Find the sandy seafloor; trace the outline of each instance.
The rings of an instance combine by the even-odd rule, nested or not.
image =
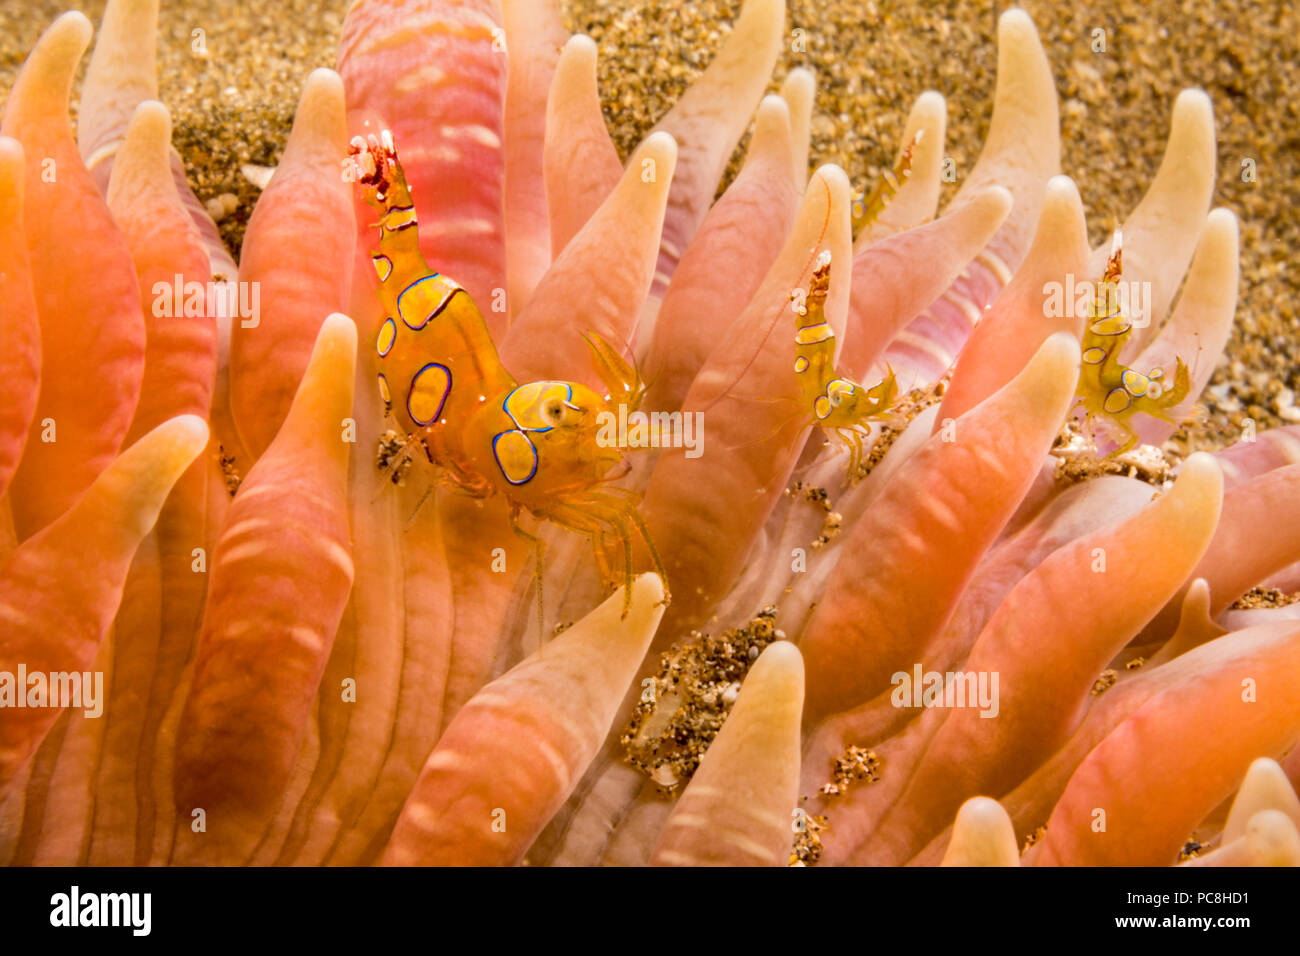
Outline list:
[[[1263,426],[1300,422],[1294,395],[1300,391],[1300,317],[1293,252],[1300,240],[1300,6],[1288,0],[1238,0],[1234,2],[1103,0],[1071,4],[1024,0],[1047,48],[1061,102],[1064,170],[1080,187],[1094,244],[1141,198],[1162,156],[1173,99],[1185,86],[1202,86],[1213,99],[1218,136],[1219,178],[1214,202],[1232,208],[1241,219],[1242,284],[1233,339],[1204,399],[1206,415],[1174,438],[1174,448],[1220,446],[1236,440],[1244,416]],[[843,164],[857,189],[865,188],[893,154],[906,116],[918,94],[936,88],[948,98],[947,154],[955,160],[958,183],[944,186],[946,202],[978,154],[991,114],[996,61],[996,19],[1006,4],[907,2],[872,0],[787,0],[790,29],[805,31],[806,53],[784,52],[772,88],[792,66],[810,66],[819,78],[811,160]],[[303,80],[313,67],[335,65],[336,43],[347,0],[161,0],[160,93],[174,114],[176,146],[184,157],[201,200],[224,199],[234,209],[220,224],[230,246],[237,248],[258,190],[240,171],[243,164],[274,165],[284,145]],[[569,29],[590,33],[600,44],[602,98],[610,128],[624,156],[706,64],[740,8],[741,0],[564,0]],[[23,57],[48,23],[64,9],[82,9],[98,24],[105,0],[0,0],[0,89],[6,95]],[[1093,52],[1095,30],[1106,30],[1106,52]],[[1242,181],[1243,160],[1254,161],[1256,182]]]

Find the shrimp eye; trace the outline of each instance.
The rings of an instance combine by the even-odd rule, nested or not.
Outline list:
[[[542,409],[542,415],[547,422],[553,425],[559,424],[564,418],[565,403],[559,397],[547,399],[543,404]]]

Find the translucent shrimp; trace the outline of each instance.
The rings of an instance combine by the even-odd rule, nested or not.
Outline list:
[[[851,457],[850,480],[856,480],[860,463],[863,432],[868,431],[867,419],[876,416],[846,386],[862,391],[863,387],[835,373],[833,363],[835,342],[833,334],[823,318],[813,324],[824,328],[828,337],[822,342],[799,343],[807,313],[803,301],[812,296],[803,289],[795,289],[788,298],[794,302],[797,319],[796,340],[797,349],[808,346],[807,351],[796,356],[796,371],[804,394],[797,417],[806,409],[812,409],[815,423],[822,424],[825,417],[817,414],[817,397],[835,392],[837,403],[850,399],[843,413],[835,412],[823,427],[834,428],[856,454]],[[893,167],[883,173],[869,193],[853,202],[851,209],[851,234],[855,237],[875,223],[910,177],[914,153],[925,131],[918,130]],[[799,274],[798,282],[815,263],[824,266],[829,276],[829,251],[818,252],[830,221],[830,188],[823,182],[827,195],[827,213],[811,255]],[[732,384],[741,380],[775,327],[784,308],[775,311],[757,347]],[[886,379],[872,387],[874,395],[893,403],[898,395],[892,369]],[[729,385],[708,407],[715,405],[731,393]],[[823,285],[818,303],[818,316],[827,291]],[[850,418],[850,410],[861,407],[861,418]],[[803,369],[812,369],[812,375],[803,375]]]
[[[378,390],[395,431],[380,442],[379,465],[397,479],[413,453],[426,458],[458,491],[479,498],[500,493],[508,502],[513,531],[535,546],[535,574],[540,618],[543,543],[517,523],[522,511],[589,537],[605,584],[625,586],[624,614],[630,606],[634,566],[633,539],[639,537],[666,587],[667,578],[632,493],[609,484],[627,470],[620,446],[601,440],[603,422],[623,405],[634,411],[645,390],[637,372],[613,347],[594,333],[584,335],[596,371],[606,390],[603,395],[580,383],[560,381],[517,382],[504,366],[479,309],[463,287],[429,267],[419,251],[417,213],[389,131],[353,139],[349,155],[351,177],[363,188],[366,201],[379,212],[377,245],[371,253],[386,317],[377,336]]]
[[[890,410],[898,399],[898,387],[892,368],[877,384],[865,386],[837,372],[834,366],[835,335],[824,314],[824,306],[829,287],[831,253],[824,249],[816,258],[814,271],[807,290],[797,290],[792,296],[796,318],[795,340],[796,354],[794,366],[804,406],[812,410],[814,424],[833,433],[847,449],[849,458],[847,477],[850,483],[856,482],[861,475],[867,452],[864,442],[870,435],[872,422],[893,421]],[[913,156],[923,134],[921,129],[903,150],[893,168],[885,170],[869,194],[853,203],[851,230],[855,237],[875,222],[910,177]]]
[[[1107,457],[1113,457],[1133,449],[1140,437],[1130,424],[1132,416],[1141,412],[1171,423],[1178,423],[1166,413],[1185,399],[1190,389],[1189,370],[1181,357],[1177,358],[1172,385],[1167,388],[1164,369],[1156,368],[1144,374],[1122,364],[1119,356],[1134,326],[1122,308],[1119,283],[1122,272],[1122,233],[1116,229],[1111,252],[1097,289],[1082,342],[1082,361],[1078,403],[1084,407],[1090,431],[1092,423],[1099,418],[1113,427],[1127,439]]]
[[[798,417],[810,411],[813,424],[832,431],[849,451],[848,479],[852,484],[860,478],[867,451],[863,443],[870,434],[872,420],[891,422],[896,418],[888,413],[897,400],[898,386],[891,368],[880,382],[868,387],[839,374],[834,367],[835,336],[824,315],[824,302],[829,288],[830,250],[817,252],[829,223],[829,187],[827,187],[828,204],[827,215],[811,256],[799,276],[805,274],[809,266],[816,266],[808,289],[795,289],[790,296],[796,317],[795,343],[796,347],[795,370],[801,390]],[[887,207],[910,176],[913,155],[924,131],[918,131],[892,168],[884,172],[868,195],[854,202],[851,211],[851,232],[855,236],[872,225]],[[728,387],[714,404],[731,392]]]
[[[904,183],[910,178],[913,155],[922,138],[924,129],[917,131],[911,142],[904,148],[893,168],[885,171],[878,180],[871,193],[853,203],[851,212],[852,220],[852,235],[856,237],[875,222],[888,206]]]
[[[864,439],[870,436],[871,422],[892,420],[890,410],[897,400],[898,386],[892,369],[878,382],[870,386],[864,386],[837,372],[834,367],[835,335],[825,316],[824,308],[829,286],[831,254],[828,249],[819,254],[807,291],[797,290],[791,297],[796,318],[794,367],[804,404],[811,409],[814,425],[833,432],[849,452],[848,479],[852,483],[860,476],[866,453]]]

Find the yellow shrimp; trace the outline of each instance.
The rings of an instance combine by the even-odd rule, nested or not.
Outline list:
[[[797,317],[796,342],[796,369],[802,393],[801,405],[811,410],[815,424],[835,430],[850,450],[850,481],[856,481],[862,459],[862,439],[871,418],[882,418],[897,398],[897,386],[891,369],[885,379],[868,389],[835,372],[833,365],[835,343],[833,334],[822,313],[829,274],[830,252],[816,252],[825,236],[831,213],[829,187],[822,183],[827,192],[827,213],[811,255],[799,274],[799,280],[816,261],[825,272],[821,280],[815,275],[809,291],[798,289],[790,294]],[[910,177],[913,156],[925,130],[918,130],[893,167],[883,173],[870,193],[853,203],[851,211],[851,233],[855,237],[875,222]],[[803,331],[812,326],[824,330],[825,338],[805,342],[800,338],[823,334]],[[818,321],[807,320],[806,298],[817,308]],[[781,313],[778,309],[761,341],[766,342]],[[715,404],[730,393],[729,386],[714,400]],[[818,299],[812,294],[819,281],[821,285]],[[749,368],[748,362],[736,380]]]
[[[1181,357],[1177,357],[1173,385],[1166,390],[1163,369],[1157,367],[1144,375],[1120,363],[1119,355],[1132,331],[1132,322],[1124,313],[1120,302],[1118,285],[1122,272],[1122,233],[1117,229],[1102,279],[1098,283],[1082,342],[1082,360],[1078,402],[1084,407],[1090,430],[1093,419],[1102,418],[1126,436],[1126,441],[1106,457],[1113,457],[1128,451],[1138,443],[1140,437],[1129,422],[1133,415],[1141,412],[1174,424],[1178,422],[1166,413],[1185,399],[1190,389],[1189,371]]]
[[[847,476],[851,483],[859,480],[867,452],[863,440],[870,436],[871,422],[890,420],[889,411],[898,399],[898,386],[892,369],[875,385],[865,386],[837,372],[834,366],[835,338],[833,330],[825,318],[824,307],[828,291],[832,256],[828,249],[816,256],[815,267],[807,290],[796,290],[791,296],[796,317],[794,369],[799,383],[803,405],[811,410],[814,424],[833,433],[846,447],[849,457]],[[855,236],[875,222],[910,176],[913,154],[922,137],[923,129],[910,142],[893,168],[884,172],[868,197],[854,203],[852,211],[852,231]]]
[[[518,382],[504,367],[480,311],[464,288],[430,268],[419,251],[417,213],[389,131],[353,139],[349,155],[350,177],[362,187],[365,200],[379,212],[379,241],[371,256],[386,317],[377,336],[378,389],[391,424],[402,434],[400,456],[393,456],[392,441],[381,441],[380,468],[392,470],[395,481],[412,449],[418,449],[458,491],[478,498],[500,493],[508,501],[513,531],[535,546],[539,619],[542,613],[542,543],[517,524],[521,510],[589,537],[604,582],[625,587],[624,615],[630,609],[634,535],[643,540],[655,570],[668,586],[666,574],[631,492],[611,485],[625,463],[621,446],[603,439],[602,423],[622,405],[634,411],[645,391],[637,371],[595,332],[584,335],[595,368],[606,390],[602,396],[581,383],[560,381]],[[611,570],[610,553],[622,554],[620,570]]]
[[[831,253],[824,249],[816,258],[815,268],[807,290],[797,290],[792,296],[796,318],[795,342],[796,352],[794,368],[800,387],[803,405],[812,411],[814,424],[833,433],[846,447],[849,457],[847,476],[851,483],[859,479],[867,451],[863,442],[870,434],[871,421],[887,420],[898,395],[898,387],[892,368],[877,384],[865,386],[837,372],[834,367],[835,335],[824,314],[824,306],[829,287]],[[912,159],[924,131],[920,130],[902,152],[893,168],[884,172],[870,193],[852,206],[852,233],[855,237],[875,222],[910,176]]]
[[[849,453],[848,480],[854,483],[860,475],[866,452],[863,440],[870,435],[871,421],[888,419],[890,409],[897,400],[898,386],[892,369],[878,382],[870,386],[864,386],[838,373],[834,367],[835,335],[825,316],[824,307],[828,291],[832,256],[829,250],[824,250],[818,257],[807,291],[799,290],[791,297],[796,318],[794,367],[804,404],[811,409],[815,425],[833,432],[845,446]]]
[[[912,161],[915,149],[922,140],[924,129],[920,129],[903,151],[893,168],[885,171],[877,182],[871,193],[853,203],[851,212],[852,224],[852,234],[855,238],[865,229],[874,223],[888,206],[904,183],[910,178]]]

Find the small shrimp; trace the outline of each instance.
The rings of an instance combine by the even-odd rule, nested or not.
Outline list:
[[[1190,389],[1190,374],[1182,357],[1177,357],[1172,386],[1166,388],[1163,368],[1154,368],[1145,375],[1120,363],[1119,356],[1133,328],[1131,320],[1125,315],[1119,300],[1118,283],[1122,273],[1122,233],[1117,228],[1103,276],[1098,283],[1082,343],[1082,360],[1078,402],[1084,407],[1090,431],[1093,419],[1103,419],[1126,437],[1126,441],[1106,457],[1115,457],[1132,449],[1141,440],[1129,421],[1139,411],[1173,424],[1178,423],[1166,413],[1185,399]]]
[[[871,193],[853,203],[851,212],[852,218],[852,234],[855,238],[865,229],[871,226],[885,210],[898,192],[910,177],[912,160],[916,148],[922,140],[924,129],[917,131],[912,140],[901,153],[899,158],[893,168],[885,171],[878,180]]]
[[[893,420],[889,413],[898,398],[898,386],[892,369],[874,385],[866,386],[838,373],[834,367],[835,335],[824,314],[824,307],[829,288],[831,252],[825,249],[816,257],[814,270],[807,290],[796,290],[791,296],[796,317],[795,343],[796,353],[794,368],[800,387],[803,405],[812,410],[814,425],[833,432],[849,453],[847,476],[851,484],[860,478],[867,453],[863,440],[870,436],[871,422]],[[852,233],[855,237],[875,223],[910,176],[912,158],[925,130],[919,130],[900,155],[894,167],[883,173],[870,193],[852,205]]]
[[[851,234],[855,237],[875,223],[911,175],[911,165],[915,149],[922,140],[924,129],[918,131],[900,156],[893,168],[884,172],[866,197],[854,201],[851,210]],[[784,309],[777,309],[774,313],[753,353],[730,385],[710,403],[709,408],[729,396],[733,387],[745,374],[776,326]],[[801,282],[803,277],[818,258],[818,249],[824,240],[830,221],[830,189],[823,181],[827,199],[827,213],[809,258],[800,271],[796,282]],[[805,292],[797,289],[789,298],[797,301]],[[830,349],[833,355],[833,341]]]
[[[625,586],[624,616],[630,607],[633,577],[633,537],[640,537],[666,589],[667,577],[640,513],[636,494],[609,484],[627,471],[621,446],[600,440],[602,422],[623,404],[635,410],[646,390],[636,370],[597,333],[584,334],[594,367],[606,390],[603,395],[580,383],[561,381],[518,382],[505,368],[480,311],[464,287],[430,268],[419,251],[417,213],[389,130],[377,136],[353,138],[349,154],[351,178],[363,188],[366,201],[379,212],[379,240],[372,256],[386,317],[377,336],[378,390],[393,429],[380,443],[379,464],[396,482],[413,450],[419,450],[459,492],[478,498],[501,494],[509,504],[511,529],[535,548],[539,621],[542,616],[542,541],[518,524],[521,511],[589,537],[604,583]],[[610,553],[622,555],[619,570],[611,568]]]
[[[796,318],[794,368],[805,405],[811,409],[815,425],[834,432],[849,452],[848,478],[851,484],[860,476],[866,453],[862,439],[870,435],[871,421],[888,419],[890,410],[897,400],[898,386],[892,369],[878,382],[870,386],[864,386],[838,373],[834,367],[835,334],[824,314],[831,267],[831,252],[825,249],[818,257],[807,291],[797,290],[791,297]]]

